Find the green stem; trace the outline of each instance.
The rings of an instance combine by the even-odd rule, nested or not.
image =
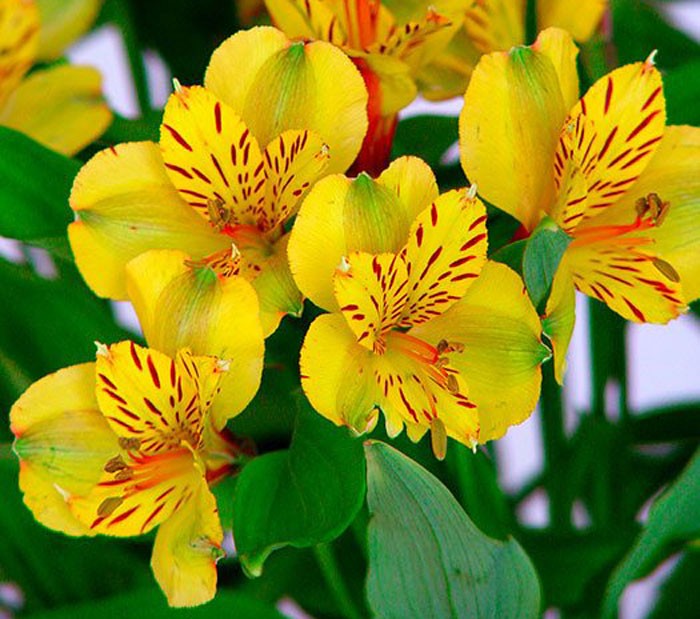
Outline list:
[[[343,615],[347,619],[362,619],[362,614],[356,606],[344,581],[337,561],[334,555],[330,544],[319,544],[313,547],[315,556],[319,565],[324,578],[334,597]]]
[[[555,530],[565,530],[570,528],[570,510],[564,492],[564,484],[566,479],[562,469],[566,455],[567,440],[564,428],[564,414],[561,387],[556,383],[552,363],[543,365],[543,374],[542,391],[540,403],[546,476],[545,485],[549,499],[550,523],[551,528]]]
[[[151,111],[151,104],[146,69],[142,52],[134,24],[131,8],[125,0],[113,0],[104,8],[109,20],[115,22],[121,31],[129,62],[134,83],[141,117]]]

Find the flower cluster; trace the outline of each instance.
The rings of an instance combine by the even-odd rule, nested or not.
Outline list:
[[[434,456],[444,458],[450,438],[472,448],[497,438],[532,414],[540,395],[541,365],[554,354],[557,378],[563,381],[564,361],[573,326],[574,289],[593,296],[629,320],[664,323],[680,314],[700,293],[698,190],[684,181],[700,165],[700,132],[691,127],[665,127],[664,94],[653,59],[619,68],[600,79],[580,98],[574,39],[564,29],[545,29],[532,46],[496,51],[524,43],[524,2],[380,2],[376,0],[265,0],[275,27],[259,27],[234,34],[214,52],[202,85],[175,85],[163,113],[159,142],[127,142],[94,154],[77,175],[69,202],[76,216],[67,231],[78,270],[97,296],[133,303],[149,348],[129,342],[98,346],[96,362],[64,368],[32,385],[10,413],[26,503],[44,525],[74,535],[137,535],[158,527],[151,565],[171,606],[202,604],[214,595],[223,534],[210,486],[253,456],[225,426],[250,403],[260,384],[266,338],[312,303],[323,311],[309,326],[300,352],[299,380],[306,397],[321,416],[360,435],[373,431],[381,416],[390,438],[405,430],[414,442],[429,432]],[[469,183],[441,194],[432,169],[419,158],[401,157],[387,165],[398,114],[421,91],[434,98],[465,92],[459,127],[461,163]],[[527,238],[546,223],[569,236],[545,306],[535,307],[519,273],[490,258],[488,210],[485,203],[509,213],[522,224],[517,238]],[[0,2],[0,29],[12,30],[11,55],[0,55],[0,122],[16,126],[13,105],[24,97],[20,80],[30,61],[37,28],[26,2]],[[539,26],[564,25],[580,41],[592,35],[606,5],[598,0],[575,3],[540,2]]]

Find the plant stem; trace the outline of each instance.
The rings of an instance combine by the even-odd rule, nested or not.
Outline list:
[[[566,437],[564,427],[564,415],[561,389],[554,378],[553,363],[548,363],[543,368],[542,392],[540,403],[545,464],[545,485],[549,499],[550,527],[555,530],[567,530],[570,526],[570,511],[564,493],[565,476],[562,472],[562,467],[566,454]]]
[[[362,614],[356,606],[344,581],[337,561],[334,555],[330,544],[319,544],[313,547],[315,556],[325,580],[335,599],[343,615],[347,619],[362,619]]]
[[[125,0],[112,0],[106,8],[109,18],[116,23],[122,35],[130,66],[137,97],[138,104],[141,116],[148,113],[151,108],[150,96],[144,59],[134,25],[131,9]]]

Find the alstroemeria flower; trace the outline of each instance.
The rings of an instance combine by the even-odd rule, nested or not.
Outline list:
[[[70,7],[29,0],[0,0],[0,124],[22,132],[48,147],[65,154],[73,154],[88,145],[103,133],[111,121],[111,113],[101,96],[101,75],[93,68],[62,65],[27,73],[37,59],[55,59],[73,38],[78,36],[89,26],[99,7],[99,1],[74,0]],[[70,11],[71,18],[68,22],[62,18],[66,11]]]
[[[294,215],[303,196],[312,183],[325,174],[345,170],[357,154],[366,128],[366,91],[358,71],[340,51],[325,42],[292,43],[279,31],[272,28],[258,28],[233,35],[214,52],[205,79],[205,87],[178,88],[166,104],[159,145],[147,142],[122,144],[97,154],[77,175],[70,201],[79,219],[69,227],[69,236],[79,269],[92,289],[102,297],[126,298],[125,265],[134,257],[150,249],[178,249],[187,253],[191,262],[214,270],[222,279],[240,274],[251,282],[259,295],[261,316],[266,335],[274,331],[285,313],[299,314],[303,300],[292,279],[287,262],[285,223]]]
[[[369,94],[369,126],[362,149],[353,169],[378,175],[388,163],[398,112],[412,101],[417,93],[415,78],[419,70],[447,44],[453,32],[451,17],[460,17],[470,3],[466,0],[437,0],[433,2],[381,2],[377,0],[264,0],[274,23],[290,37],[328,41],[340,47],[353,59],[363,75]]]
[[[418,76],[418,84],[423,95],[429,100],[442,100],[463,94],[481,55],[499,51],[507,51],[513,47],[525,44],[525,28],[527,0],[475,0],[464,14],[461,28],[452,38],[447,46]],[[553,27],[557,27],[568,31],[577,42],[585,42],[592,36],[607,8],[607,0],[536,0],[537,32]]]
[[[532,47],[484,56],[471,79],[460,120],[461,163],[470,181],[478,184],[480,195],[519,220],[528,233],[548,214],[572,239],[556,275],[547,308],[560,378],[573,323],[574,288],[602,301],[625,318],[638,322],[665,323],[686,310],[686,302],[700,296],[700,227],[696,223],[700,189],[696,173],[700,162],[699,129],[687,127],[665,127],[665,106],[661,78],[651,59],[615,70],[597,81],[579,101],[575,46],[567,33],[554,29],[543,32]]]
[[[300,359],[303,389],[317,411],[335,423],[363,432],[372,429],[381,409],[389,435],[397,435],[405,425],[411,440],[418,440],[429,428],[436,456],[444,457],[447,435],[470,446],[501,436],[509,426],[523,421],[533,409],[539,394],[540,364],[550,352],[540,343],[540,324],[518,276],[505,266],[486,262],[486,207],[468,190],[452,191],[438,197],[434,176],[424,162],[405,157],[394,162],[376,181],[363,174],[354,180],[338,175],[322,180],[308,195],[297,218],[289,248],[291,266],[300,288],[312,301],[331,312],[316,319],[307,332]]]
[[[158,527],[151,563],[156,578],[172,606],[193,606],[213,598],[216,590],[216,562],[223,554],[221,547],[223,537],[216,502],[208,486],[236,467],[244,455],[228,433],[215,431],[210,419],[211,408],[220,396],[220,381],[229,364],[215,357],[194,356],[188,349],[181,350],[173,357],[125,341],[111,346],[98,346],[97,362],[67,367],[36,382],[20,398],[10,411],[11,427],[16,437],[14,448],[20,459],[20,485],[27,505],[42,524],[70,535],[136,536]]]

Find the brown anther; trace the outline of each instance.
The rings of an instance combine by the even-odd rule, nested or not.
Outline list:
[[[217,232],[221,232],[225,226],[232,222],[232,211],[225,206],[224,202],[220,199],[207,199],[207,211],[211,223]]]
[[[439,341],[436,348],[439,355],[443,355],[441,354],[456,352],[461,354],[464,350],[464,345],[458,342],[449,342],[443,339]]]
[[[114,457],[107,462],[104,467],[104,471],[108,473],[114,473],[128,468],[128,466],[120,455]]]
[[[652,192],[647,195],[636,200],[635,205],[635,209],[639,217],[642,218],[648,215],[656,226],[660,226],[668,213],[670,207],[670,203],[662,200],[658,194]]]
[[[119,446],[123,449],[129,451],[134,451],[140,449],[140,439],[133,437],[125,438],[127,437],[119,437],[118,442]]]
[[[115,476],[115,479],[119,481],[125,481],[131,479],[134,475],[133,469],[129,468],[125,468],[125,469],[118,471]]]
[[[102,502],[97,509],[97,513],[98,517],[105,518],[109,516],[123,503],[123,499],[120,497],[109,497]]]
[[[669,280],[675,283],[680,282],[680,276],[672,265],[664,260],[657,257],[652,260],[652,263],[657,270],[665,277]]]
[[[450,393],[455,394],[459,393],[459,386],[457,378],[454,374],[447,374],[447,389]]]
[[[430,421],[431,445],[434,455],[438,460],[442,460],[445,458],[447,447],[447,436],[446,429],[443,422],[437,416]]]

